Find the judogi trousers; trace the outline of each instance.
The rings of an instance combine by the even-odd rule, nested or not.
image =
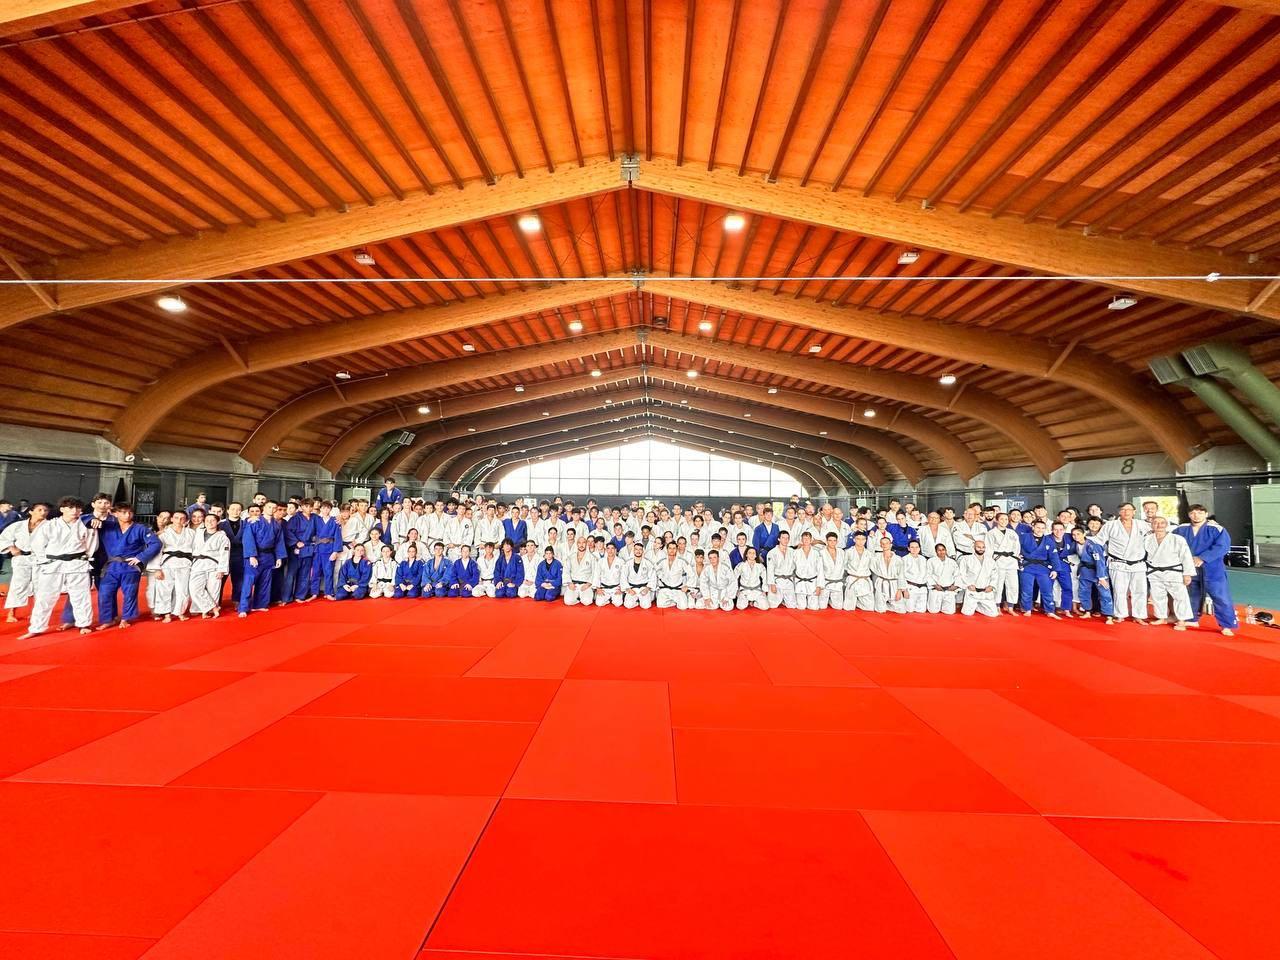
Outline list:
[[[496,588],[495,595],[501,597],[510,596],[517,596],[520,598],[533,599],[536,591],[536,586],[531,583],[523,583],[513,591],[508,588],[500,587]]]
[[[956,592],[954,588],[948,587],[940,589],[935,589],[931,587],[928,591],[927,608],[929,613],[955,614],[956,610]]]
[[[257,568],[246,560],[242,589],[237,612],[247,613],[251,610],[264,610],[268,608],[271,597],[272,577],[274,566],[274,558],[260,558]],[[341,600],[343,591],[334,594]]]
[[[1111,588],[1115,616],[1120,619],[1131,617],[1140,620],[1147,618],[1147,580],[1144,560],[1132,564],[1112,559],[1109,565]]]
[[[993,591],[995,598],[994,602],[998,605],[1007,605],[1014,608],[1019,604],[1020,596],[1020,582],[1017,558],[1005,557],[997,557],[995,561],[996,578]]]
[[[751,606],[761,610],[770,610],[771,604],[765,593],[759,590],[749,590],[745,589],[739,591],[736,600],[736,606],[738,610],[744,610]]]
[[[770,609],[774,609],[784,605],[789,609],[801,609],[800,605],[797,600],[794,583],[790,578],[780,579],[775,582],[776,591],[772,590],[767,594]]]
[[[845,581],[842,600],[842,608],[847,611],[857,610],[872,611],[876,610],[876,599],[871,578],[858,576],[848,576]]]
[[[1055,612],[1053,585],[1054,581],[1050,576],[1050,570],[1046,565],[1028,563],[1020,573],[1021,591],[1021,609],[1025,612],[1031,612],[1035,592],[1038,587],[1043,612],[1047,614]]]
[[[23,607],[34,596],[36,580],[36,565],[33,557],[29,555],[11,556],[12,564],[12,573],[7,596],[5,602],[5,609],[13,609]]]
[[[590,583],[581,583],[573,582],[564,589],[564,602],[566,606],[573,606],[578,605],[591,606],[593,602],[594,591]]]
[[[805,609],[816,610],[820,609],[820,599],[818,595],[818,580],[804,580],[797,578],[794,587],[796,609]]]
[[[965,590],[961,604],[961,614],[969,616],[977,612],[989,617],[996,617],[1000,616],[996,598],[996,592],[974,591]]]
[[[131,622],[139,617],[138,596],[141,578],[141,568],[117,561],[107,564],[99,581],[98,592],[98,620],[100,624],[108,624],[116,620],[116,609],[117,593],[122,595],[120,618],[122,622]]]
[[[203,615],[219,607],[221,602],[221,579],[218,574],[216,561],[198,560],[193,562],[190,572],[188,584],[192,611]]]
[[[486,580],[482,579],[474,589],[471,595],[474,597],[482,597],[495,598],[496,594],[495,584],[493,580]]]
[[[622,607],[624,598],[623,594],[618,586],[604,587],[595,592],[594,600],[595,606],[602,607],[610,605],[617,607]]]
[[[687,594],[679,588],[659,587],[657,591],[657,608],[675,608],[681,610],[688,609],[689,599]]]
[[[897,587],[897,580],[877,579],[874,583],[874,606],[875,612],[882,613],[886,612],[903,613],[907,611],[903,600],[896,599]]]
[[[1177,572],[1157,572],[1149,573],[1148,582],[1150,599],[1157,619],[1167,619],[1171,601],[1173,617],[1182,622],[1190,622],[1194,619],[1189,592],[1181,574]]]
[[[59,596],[65,592],[68,597],[68,606],[72,611],[75,626],[79,628],[91,627],[93,623],[93,614],[90,590],[91,580],[89,571],[64,573],[60,570],[40,569],[36,578],[33,607],[27,632],[38,634],[46,631],[55,605]],[[56,563],[40,565],[46,567],[54,566]]]
[[[393,580],[384,581],[375,579],[371,581],[368,593],[369,598],[392,598],[394,591]]]
[[[842,609],[844,597],[844,580],[828,581],[823,583],[817,597],[818,601],[817,609]]]
[[[650,608],[654,601],[654,594],[646,588],[644,593],[637,590],[634,594],[629,592],[624,594],[623,606],[628,609],[633,609],[637,607],[644,609]]]
[[[929,611],[929,587],[908,582],[907,589],[907,597],[905,603],[905,613],[924,613]]]
[[[1082,577],[1078,581],[1078,599],[1083,613],[1092,611],[1093,596],[1096,592],[1103,615],[1110,617],[1114,615],[1114,609],[1112,593],[1108,587],[1091,578]]]

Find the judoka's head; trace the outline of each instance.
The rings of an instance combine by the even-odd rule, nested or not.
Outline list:
[[[866,546],[868,537],[865,531],[861,529],[859,529],[854,532],[853,539],[854,545],[860,549]]]
[[[393,554],[392,547],[388,544],[383,544],[381,551],[381,557],[385,560],[390,560]]]
[[[779,535],[778,540],[778,547],[785,549],[790,545],[790,533],[786,530],[782,530]]]
[[[1007,515],[1009,523],[1015,525],[1015,526],[1021,523],[1022,519],[1022,511],[1016,508],[1009,510]]]
[[[444,544],[438,541],[433,544],[433,555],[437,558],[442,557],[444,552]]]
[[[189,517],[190,523],[193,528],[202,527],[206,515],[206,511],[197,508],[190,511]]]
[[[1150,518],[1152,532],[1156,535],[1157,539],[1162,539],[1167,534],[1169,525],[1168,519],[1161,516],[1155,516]]]
[[[131,505],[127,503],[122,502],[114,505],[112,511],[118,522],[125,524],[133,522],[133,509]],[[216,517],[215,519],[215,528],[216,526]]]
[[[385,488],[388,492],[395,488],[396,482],[393,477],[387,477],[384,481]]]
[[[1072,529],[1071,534],[1072,539],[1078,544],[1083,544],[1086,539],[1086,531],[1081,527],[1078,526]]]
[[[1090,516],[1086,522],[1086,529],[1091,535],[1100,532],[1103,522],[1101,518],[1099,517]]]
[[[812,534],[807,530],[801,534],[801,547],[807,551],[812,545]]]
[[[1046,529],[1046,525],[1044,521],[1038,518],[1035,518],[1032,523],[1032,528],[1033,534],[1037,537],[1043,536]]]
[[[484,556],[487,558],[492,558],[495,553],[495,544],[492,542],[486,542],[484,545]]]
[[[365,546],[362,544],[358,544],[353,547],[353,558],[357,563],[365,558]]]
[[[1198,525],[1204,523],[1208,517],[1208,510],[1203,504],[1191,504],[1188,511],[1191,522]]]
[[[546,547],[543,552],[545,560],[548,564],[555,560],[555,551],[550,547]]]
[[[745,554],[743,556],[744,561],[755,562],[758,558],[758,552],[754,546],[747,547]]]
[[[1002,530],[1008,527],[1010,518],[1008,513],[1000,512],[995,515],[995,520],[997,528]]]
[[[470,559],[471,551],[471,545],[467,544],[463,544],[460,548],[460,556],[463,561]]]
[[[981,556],[985,554],[985,541],[981,539],[974,539],[974,548],[976,556]]]
[[[921,552],[921,547],[918,540],[910,540],[907,545],[908,551],[912,556],[918,556]]]
[[[606,557],[609,562],[611,562],[617,557],[617,549],[615,544],[611,540],[606,544],[605,551]]]
[[[1061,540],[1065,533],[1065,524],[1059,521],[1055,521],[1051,526],[1051,532],[1055,539]]]
[[[585,537],[577,540],[577,554],[580,556],[585,556],[589,545],[589,539]]]
[[[409,561],[412,562],[417,559],[418,553],[417,546],[412,543],[408,543],[406,551],[406,555]]]
[[[1117,512],[1120,518],[1125,521],[1129,521],[1134,518],[1136,511],[1132,504],[1124,503],[1118,506]]]
[[[834,548],[838,547],[838,543],[839,537],[837,533],[833,531],[828,533],[825,538],[828,548]]]
[[[947,559],[947,549],[943,543],[937,543],[935,546],[935,555],[940,559]],[[918,553],[918,541],[912,541],[908,548],[917,547],[917,549],[911,552]]]
[[[636,562],[644,558],[644,548],[642,544],[638,543],[633,546],[633,555]]]
[[[903,527],[907,526],[907,515],[904,510],[899,510],[895,515],[896,522]]]
[[[669,559],[673,559],[677,556],[678,550],[677,544],[673,541],[668,541],[666,545],[666,555]]]
[[[882,537],[879,542],[881,550],[886,553],[892,552],[893,542],[891,538],[887,537]]]
[[[180,531],[186,528],[188,521],[188,517],[184,511],[178,510],[173,513],[170,520],[171,525],[175,528]]]

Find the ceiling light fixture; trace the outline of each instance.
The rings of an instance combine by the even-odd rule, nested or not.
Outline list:
[[[542,417],[549,417],[550,415],[548,411],[544,411],[540,413]]]
[[[174,295],[163,295],[158,298],[156,302],[159,307],[167,312],[178,313],[185,311],[188,308],[185,302],[180,296]]]
[[[514,388],[514,392],[521,393],[525,392],[525,387],[522,385],[516,385]]]
[[[1221,272],[1214,271],[1206,275],[1205,280],[1211,283],[1215,282],[1221,278]]]
[[[724,229],[728,232],[734,233],[739,232],[744,228],[746,222],[744,214],[739,213],[730,213],[725,216],[723,223]]]
[[[509,441],[502,441],[501,440],[500,445],[505,446],[509,445]]]
[[[747,412],[743,414],[744,419],[745,418],[751,418],[752,414],[748,412]]]
[[[352,374],[346,370],[340,370],[334,374],[335,378],[341,380],[348,380],[352,379]]]
[[[699,374],[697,370],[693,368],[686,370],[686,376],[690,379],[696,379]]]
[[[417,408],[418,414],[428,414],[430,411],[430,407],[427,405],[421,405]]]
[[[822,344],[813,344],[809,346],[808,351],[810,353],[819,353],[822,349]]]
[[[469,343],[464,343],[462,346],[462,350],[465,352],[475,352],[476,349],[474,345]]]
[[[375,265],[376,261],[372,254],[366,248],[361,248],[354,251],[353,256],[356,263],[361,265],[368,266]]]
[[[778,393],[778,387],[769,387],[767,391],[768,395],[774,395]]]
[[[576,333],[582,332],[583,328],[582,321],[574,320],[568,323],[568,328],[571,332]]]
[[[598,369],[594,369],[590,371],[590,376],[593,378],[600,378],[602,375],[602,371]]]
[[[472,433],[476,432],[476,428],[468,426],[466,430],[470,433]]]
[[[918,261],[921,253],[917,250],[905,250],[899,256],[896,262],[900,265],[909,265]]]
[[[1136,305],[1138,301],[1137,297],[1132,294],[1118,294],[1112,298],[1108,305],[1108,309],[1113,310],[1123,310],[1128,309]]]
[[[944,374],[939,379],[940,384],[947,386],[954,385],[957,381],[957,377],[952,374]]]
[[[520,229],[527,234],[533,234],[541,231],[541,224],[540,217],[535,213],[525,213],[518,218],[517,223]]]
[[[828,431],[824,430],[820,431],[819,430],[819,435],[822,436],[826,436],[828,435]]]
[[[713,324],[709,321],[703,321],[698,324],[698,329],[702,332],[710,332],[713,328]]]
[[[873,418],[876,416],[876,412],[873,408],[868,408],[864,410],[863,415],[866,418]]]

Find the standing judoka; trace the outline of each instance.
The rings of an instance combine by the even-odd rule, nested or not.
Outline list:
[[[229,572],[231,550],[229,538],[220,527],[218,518],[213,514],[208,514],[199,528],[194,529],[193,558],[189,581],[189,588],[192,610],[200,614],[201,619],[217,618],[221,615],[222,585]]]
[[[1110,587],[1105,547],[1088,536],[1084,528],[1076,527],[1071,531],[1078,558],[1077,568],[1077,598],[1080,605],[1080,617],[1086,619],[1092,618],[1093,597],[1096,592],[1102,613],[1106,618],[1106,625],[1115,624],[1113,603]]]
[[[596,561],[594,556],[590,551],[588,537],[578,539],[575,550],[565,565],[564,587],[563,598],[566,606],[582,605],[589,607],[593,604]]]
[[[688,565],[678,555],[677,543],[668,542],[665,557],[658,563],[656,574],[657,581],[656,604],[658,608],[675,608],[681,610],[687,609],[690,577]]]
[[[495,507],[491,504],[485,506],[482,516],[475,522],[472,536],[474,544],[481,548],[486,542],[499,543],[507,533],[504,529],[504,521],[497,519]]]
[[[268,609],[271,598],[272,572],[283,565],[286,554],[284,540],[280,530],[273,520],[263,515],[263,509],[255,504],[248,509],[248,519],[244,525],[242,533],[242,547],[245,560],[245,575],[238,607],[238,617],[247,617],[251,609],[255,612]],[[268,500],[267,507],[273,506]]]
[[[769,552],[777,545],[782,529],[774,521],[772,507],[765,506],[761,520],[753,530],[751,543],[755,548],[762,562],[767,562]]]
[[[895,522],[888,527],[888,532],[893,542],[895,554],[904,558],[908,553],[908,544],[919,539],[917,529],[909,525],[907,513],[899,509],[894,517]]]
[[[9,524],[0,533],[0,549],[9,555],[12,563],[12,572],[5,603],[7,624],[18,622],[16,611],[25,605],[34,596],[37,570],[36,562],[32,552],[31,541],[38,528],[47,521],[49,505],[41,502],[29,507],[28,515]]]
[[[1156,516],[1148,520],[1152,530],[1145,538],[1149,594],[1156,622],[1174,623],[1174,630],[1185,631],[1188,625],[1194,625],[1194,618],[1188,588],[1196,574],[1195,559],[1186,538],[1170,533],[1167,518]]]
[[[307,594],[311,599],[331,594],[333,587],[333,571],[336,563],[341,556],[341,523],[333,512],[333,502],[321,501],[318,513],[313,515],[312,558]]]
[[[80,520],[83,524],[95,530],[98,534],[97,546],[91,559],[90,576],[90,590],[97,586],[106,563],[106,555],[102,542],[102,534],[116,523],[112,511],[112,499],[107,493],[97,493],[92,500],[90,513],[82,513]],[[60,630],[70,629],[74,622],[74,611],[69,603],[62,609]]]
[[[935,556],[928,559],[928,612],[932,613],[955,614],[958,591],[962,589],[960,571],[957,562],[948,556],[945,545],[937,544],[935,548]],[[977,543],[983,541],[975,541],[975,557],[978,549]]]
[[[900,556],[902,567],[902,578],[905,584],[905,613],[928,613],[930,588],[929,577],[929,559],[921,553],[919,540],[909,542],[906,556]]]
[[[789,609],[799,609],[795,588],[795,561],[794,552],[790,548],[790,534],[786,529],[779,531],[775,546],[769,552],[765,560],[769,604],[771,609],[784,605]]]
[[[1192,610],[1193,625],[1198,625],[1204,597],[1208,595],[1213,605],[1213,615],[1225,636],[1233,636],[1238,624],[1225,565],[1225,558],[1230,553],[1231,541],[1228,531],[1209,518],[1207,508],[1200,504],[1192,504],[1189,509],[1190,523],[1178,526],[1173,533],[1187,540],[1193,556],[1196,572],[1189,586],[1189,597]]]
[[[1065,522],[1055,520],[1050,529],[1057,559],[1055,570],[1057,576],[1054,583],[1055,603],[1060,613],[1067,617],[1072,617],[1075,593],[1076,566],[1078,559],[1073,539],[1066,534]]]
[[[1061,619],[1055,611],[1053,586],[1057,576],[1056,569],[1058,562],[1052,537],[1045,533],[1045,521],[1037,519],[1032,523],[1032,532],[1021,536],[1021,567],[1020,576],[1021,611],[1023,616],[1030,616],[1035,595],[1038,590],[1042,611],[1052,619]]]
[[[1131,616],[1135,621],[1144,622],[1147,618],[1147,590],[1146,561],[1143,522],[1135,518],[1135,508],[1126,502],[1118,508],[1118,516],[1104,524],[1098,537],[1106,548],[1115,616],[1119,622]]]
[[[1020,601],[1020,579],[1019,574],[1021,551],[1021,537],[1009,525],[1009,514],[1000,511],[995,518],[995,527],[985,535],[986,555],[990,557],[995,573],[995,601],[1000,611],[1013,614]]]
[[[243,530],[245,522],[243,515],[243,505],[236,500],[227,505],[227,514],[219,523],[219,527],[227,536],[230,547],[229,574],[228,578],[231,585],[230,595],[232,600],[238,603],[243,587],[245,563],[245,557],[243,549]],[[332,582],[332,570],[328,578],[330,586]]]
[[[872,567],[873,552],[867,548],[867,536],[864,530],[855,530],[852,535],[852,544],[845,552],[844,583],[842,609],[848,611],[856,610],[873,611],[876,606]]]
[[[82,635],[91,633],[93,621],[90,581],[91,560],[98,546],[98,530],[81,523],[82,501],[73,497],[66,497],[59,501],[59,516],[40,525],[31,539],[32,555],[35,559],[37,572],[34,594],[34,603],[28,629],[19,639],[28,639],[46,632],[54,606],[60,595],[66,592],[75,623]]]
[[[820,592],[825,585],[825,581],[821,551],[814,546],[811,530],[806,528],[800,535],[800,547],[796,550],[790,551],[793,556],[793,565],[794,587],[797,609],[817,610],[821,608]]]
[[[190,602],[190,577],[195,547],[195,535],[188,525],[188,515],[182,511],[175,511],[171,517],[169,527],[159,534],[163,552],[160,561],[160,568],[169,591],[169,608],[161,619],[167,624],[175,614],[180,622],[187,619],[186,613]]]
[[[986,543],[981,540],[974,542],[974,553],[958,561],[959,583],[962,587],[961,614],[968,616],[977,612],[989,617],[997,617],[1001,614],[997,602],[997,582],[999,575],[991,558],[986,552]]]
[[[286,561],[281,601],[285,603],[304,600],[310,596],[311,580],[315,548],[314,542],[316,522],[313,513],[314,500],[305,497],[299,504],[299,509],[286,522],[284,528],[286,551]]]
[[[634,545],[632,559],[624,565],[624,607],[630,609],[638,607],[647,609],[653,604],[656,585],[656,569],[653,563],[646,558],[644,545],[638,542]]]
[[[150,537],[143,526],[134,522],[133,508],[128,503],[119,503],[113,508],[114,524],[102,527],[101,538],[106,554],[106,562],[99,580],[98,593],[98,630],[108,629],[116,620],[117,594],[121,595],[119,628],[127,628],[139,617],[138,596],[142,573],[148,561],[160,551],[160,541]],[[217,525],[217,518],[212,518],[214,529]]]
[[[839,545],[842,533],[835,529],[828,529],[825,535],[825,546],[820,552],[820,587],[818,595],[819,609],[843,609],[845,570],[847,559],[845,552]]]
[[[906,612],[905,603],[907,596],[907,586],[904,575],[903,558],[897,556],[893,551],[892,539],[886,535],[880,541],[880,550],[872,557],[870,565],[872,573],[875,609],[877,613],[891,612],[898,613]]]

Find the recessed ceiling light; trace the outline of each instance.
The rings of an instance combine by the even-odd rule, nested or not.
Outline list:
[[[736,434],[735,433],[735,431],[731,430],[729,430],[726,432],[730,435]]]
[[[1125,310],[1137,304],[1137,297],[1131,294],[1121,294],[1114,296],[1107,307],[1112,310]]]
[[[560,432],[568,432],[568,428],[562,428]]]
[[[590,371],[590,376],[594,378],[600,378],[602,375],[602,371],[598,369],[594,369]]]
[[[778,387],[768,387],[767,394],[774,395],[778,393]]]
[[[366,249],[362,248],[354,251],[353,255],[355,262],[361,265],[371,266],[376,263],[374,256]]]
[[[822,348],[822,344],[813,344],[808,347],[808,353],[819,353]]]
[[[693,369],[687,369],[686,372],[686,376],[690,379],[696,379],[699,374],[697,370]]]
[[[745,418],[751,418],[752,414],[748,412],[743,414],[744,419]]]
[[[335,378],[341,380],[349,380],[352,378],[352,374],[346,370],[341,370],[334,374]]]
[[[465,352],[474,352],[476,348],[473,344],[467,343],[462,344],[462,350]]]
[[[921,253],[917,250],[905,250],[899,256],[896,262],[900,265],[909,265],[918,261]]]
[[[509,444],[509,441],[502,441],[501,440],[500,445],[505,446]]]
[[[163,295],[158,298],[156,302],[159,307],[167,312],[178,313],[185,311],[187,307],[184,300],[179,296],[175,295]]]
[[[277,445],[273,445],[272,448],[271,448],[273,452],[279,452],[281,448]]]
[[[939,379],[940,384],[947,386],[954,385],[957,381],[957,377],[952,374],[944,374]]]
[[[476,428],[468,426],[467,429],[468,432],[472,433],[476,432]]]
[[[679,402],[683,405],[687,405],[688,404],[688,400],[682,400]]]
[[[581,321],[575,320],[568,323],[568,329],[572,332],[577,333],[583,331],[583,325]]]
[[[702,332],[710,332],[713,328],[713,324],[709,321],[703,321],[698,324],[698,329]]]
[[[521,393],[525,392],[525,387],[522,385],[516,385],[514,388],[514,392]]]
[[[822,436],[826,436],[828,435],[828,431],[824,430],[820,431],[819,430],[819,435]]]
[[[791,449],[795,449],[797,448],[795,444],[790,444],[789,447]]]
[[[605,404],[606,405],[612,405],[613,401],[610,399],[606,399]]]
[[[548,417],[550,416],[549,412],[545,411],[541,412],[541,417]]]
[[[430,407],[427,405],[420,405],[417,409],[419,414],[428,414],[430,411]]]
[[[873,418],[876,416],[876,412],[873,408],[868,408],[864,410],[863,415],[866,418]]]
[[[535,213],[527,213],[520,216],[517,221],[519,228],[524,232],[528,234],[536,233],[541,230],[541,224],[540,217]]]
[[[730,213],[725,216],[723,223],[724,229],[728,232],[739,232],[745,227],[745,216],[739,213]]]

